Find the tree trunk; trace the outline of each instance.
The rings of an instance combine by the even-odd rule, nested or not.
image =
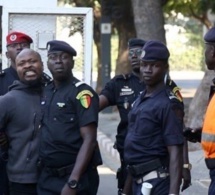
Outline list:
[[[115,19],[113,19],[114,25],[116,28],[118,32],[119,41],[118,53],[118,55],[116,63],[116,68],[115,73],[118,74],[125,74],[131,71],[131,68],[128,61],[128,40],[131,38],[136,37],[136,32],[134,22],[133,12],[131,0],[126,0],[128,1],[122,0],[118,0],[116,6],[120,8],[120,17]]]
[[[202,127],[204,117],[208,103],[210,88],[210,87],[213,83],[212,84],[212,80],[215,76],[213,71],[211,71],[207,70],[196,92],[194,97],[191,102],[189,108],[187,115],[187,120],[185,124],[188,127],[195,128]],[[200,149],[201,148],[199,144],[195,144],[189,143],[189,149],[192,150]]]
[[[164,19],[163,12],[162,8],[163,2],[162,0],[132,0],[134,16],[134,20],[136,28],[137,36],[137,37],[141,38],[145,40],[158,40],[164,42],[162,43],[166,43],[165,33],[164,26]]]

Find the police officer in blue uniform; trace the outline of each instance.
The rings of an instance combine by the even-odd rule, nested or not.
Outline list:
[[[48,49],[48,60],[47,65],[53,77],[53,81],[44,89],[44,97],[41,102],[44,115],[43,117],[41,129],[41,142],[39,151],[41,174],[38,183],[38,194],[41,195],[60,195],[70,195],[74,194],[81,195],[96,195],[99,182],[99,178],[97,170],[97,165],[101,164],[98,147],[96,139],[97,131],[99,104],[99,99],[97,94],[91,87],[75,78],[72,73],[72,69],[74,66],[73,56],[76,56],[76,52],[70,45],[63,41],[54,40],[47,43]]]
[[[168,64],[169,52],[166,46],[162,43],[158,41],[148,41],[144,46],[142,51],[140,69],[146,88],[134,103],[129,115],[128,132],[125,141],[125,150],[124,154],[125,160],[128,165],[128,171],[133,180],[133,194],[137,195],[141,195],[141,189],[144,182],[150,183],[153,187],[151,191],[151,195],[162,195],[173,194],[178,195],[179,193],[182,176],[183,154],[183,145],[184,141],[183,136],[183,115],[184,117],[183,105],[180,101],[169,88],[165,86],[164,77],[168,70]]]
[[[142,51],[142,47],[144,46],[145,42],[144,40],[136,38],[131,38],[128,42],[129,56],[129,60],[132,70],[132,72],[128,74],[122,74],[116,76],[107,83],[104,88],[100,94],[99,99],[100,111],[107,107],[116,105],[118,109],[120,116],[121,120],[117,128],[116,142],[114,147],[118,150],[120,156],[121,166],[118,170],[117,173],[118,184],[119,194],[122,192],[126,178],[126,166],[124,162],[124,143],[125,137],[127,133],[128,117],[127,117],[130,110],[131,106],[134,101],[139,95],[141,91],[145,88],[143,83],[141,81],[140,76],[139,61],[139,57]]]

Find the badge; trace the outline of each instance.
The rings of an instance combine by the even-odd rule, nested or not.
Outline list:
[[[57,105],[59,108],[65,107],[65,103],[62,103],[58,102]]]
[[[89,107],[91,103],[91,97],[93,97],[92,91],[91,93],[89,90],[84,90],[80,92],[79,92],[77,96],[76,95],[76,99],[78,99],[83,107],[85,108],[89,108]]]
[[[15,35],[11,35],[10,38],[11,41],[15,41],[17,39],[17,35],[13,34]]]
[[[125,109],[128,109],[129,105],[128,99],[126,98],[125,97],[124,104],[123,105]]]

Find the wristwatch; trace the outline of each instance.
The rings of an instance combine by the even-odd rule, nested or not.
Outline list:
[[[69,188],[73,189],[77,189],[78,188],[78,184],[79,184],[77,180],[70,180],[72,181],[68,181],[67,183],[69,187]]]
[[[191,170],[192,168],[192,164],[188,163],[189,164],[183,164],[183,168]]]

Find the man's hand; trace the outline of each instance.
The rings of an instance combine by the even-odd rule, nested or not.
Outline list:
[[[193,128],[186,128],[183,133],[183,134],[186,138],[188,141],[196,143],[197,142],[201,142],[201,140],[202,128],[198,128],[194,129],[195,128],[191,129]]]
[[[183,181],[181,191],[183,191],[189,187],[191,186],[191,174],[189,169],[185,168],[183,168],[182,173],[183,180],[182,183]]]
[[[76,195],[76,191],[78,190],[69,188],[68,184],[65,184],[61,192],[61,195]]]

